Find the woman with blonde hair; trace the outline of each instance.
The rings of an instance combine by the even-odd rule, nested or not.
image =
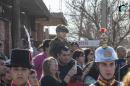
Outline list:
[[[130,71],[128,71],[128,72],[124,77],[122,83],[123,81],[124,86],[130,86]]]
[[[58,67],[58,63],[56,59],[52,57],[49,57],[45,59],[42,66],[43,68],[44,77],[43,75],[40,82],[40,86],[66,86],[67,84],[70,80],[70,76],[68,75],[74,70],[70,69],[70,70],[66,76],[65,75],[64,81],[61,81],[59,78]]]

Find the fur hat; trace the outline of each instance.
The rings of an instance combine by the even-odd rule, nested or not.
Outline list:
[[[28,69],[32,68],[31,60],[32,60],[30,51],[29,50],[21,49],[15,49],[13,50],[12,51],[11,58],[10,67],[19,67],[30,68]]]

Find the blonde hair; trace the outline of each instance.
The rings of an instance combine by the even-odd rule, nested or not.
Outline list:
[[[128,71],[128,73],[123,77],[123,81],[122,81],[124,85],[125,86],[130,86],[130,71]]]
[[[47,75],[52,75],[52,73],[50,71],[50,64],[52,60],[58,61],[56,59],[52,57],[49,57],[45,59],[42,66],[44,75],[46,76]]]

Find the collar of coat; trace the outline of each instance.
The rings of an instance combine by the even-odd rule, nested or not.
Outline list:
[[[22,86],[31,86],[29,80],[28,80],[25,85]],[[17,86],[12,80],[11,86]]]

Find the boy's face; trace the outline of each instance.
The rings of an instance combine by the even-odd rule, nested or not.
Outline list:
[[[65,32],[58,32],[57,35],[59,38],[64,39],[65,39],[67,33]]]
[[[29,73],[29,69],[28,68],[20,67],[12,67],[11,69],[12,79],[13,77],[13,82],[17,85],[22,85],[26,83],[28,79]]]
[[[113,62],[105,62],[99,63],[98,67],[99,65],[99,70],[101,74],[104,78],[108,80],[113,78],[115,72],[116,64],[115,66],[115,61],[111,61]]]

